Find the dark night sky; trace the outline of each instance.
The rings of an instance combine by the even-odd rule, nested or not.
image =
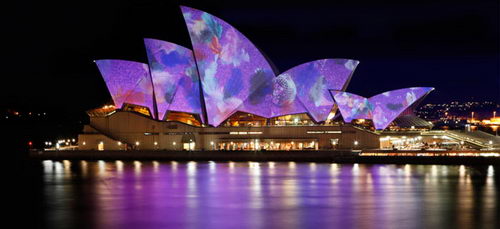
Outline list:
[[[111,99],[92,59],[117,58],[147,62],[142,38],[147,37],[170,41],[190,48],[191,44],[178,5],[185,5],[203,10],[221,18],[233,25],[269,56],[281,72],[301,63],[322,58],[349,58],[361,61],[347,90],[367,97],[389,90],[414,86],[433,86],[437,89],[427,97],[427,102],[446,102],[452,100],[487,100],[500,102],[499,0],[479,1],[467,1],[455,0],[439,1],[415,0],[378,3],[371,1],[304,1],[300,4],[287,2],[268,4],[272,0],[262,1],[179,1],[137,1],[68,1],[64,3],[52,3],[45,1],[19,1],[13,5],[2,7],[5,11],[1,14],[4,41],[2,74],[3,78],[2,106],[25,108],[51,108],[62,106],[76,110],[84,110],[99,106]]]

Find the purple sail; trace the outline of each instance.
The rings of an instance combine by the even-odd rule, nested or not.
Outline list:
[[[368,99],[364,97],[354,94],[346,92],[340,91],[331,90],[331,93],[340,111],[345,122],[350,122],[354,119],[372,119],[372,114],[373,108],[371,103],[369,103]]]
[[[277,77],[275,77],[266,82],[249,96],[249,97],[237,110],[254,114],[267,118],[300,113],[306,113],[307,111],[298,98],[297,93],[297,88],[296,84],[289,74],[282,74]]]
[[[159,119],[164,119],[167,111],[175,111],[196,114],[202,117],[200,86],[199,78],[192,51],[179,45],[164,41],[152,39],[144,39],[146,49],[156,98]]]
[[[274,117],[292,114],[305,113],[307,112],[306,108],[303,105],[298,97],[297,83],[293,79],[290,74],[286,72],[273,79],[273,87],[270,106],[272,111],[272,117]]]
[[[284,73],[290,75],[295,83],[297,92],[297,97],[302,103],[307,111],[313,119],[317,122],[325,121],[333,108],[334,102],[328,90],[344,90],[351,78],[352,74],[359,62],[354,60],[342,59],[323,59],[302,64],[290,69]]]
[[[246,37],[226,22],[216,17],[205,12],[187,7],[181,7],[193,46],[195,56],[201,79],[203,93],[208,120],[208,124],[217,126],[226,119],[240,107],[247,98],[263,84],[267,82],[274,77],[274,72],[264,56],[260,52]],[[259,109],[266,109],[268,108],[262,107]]]
[[[408,88],[389,91],[379,94],[369,98],[369,102],[373,105],[372,119],[376,129],[384,129],[396,118],[404,111],[416,101],[431,92],[434,89],[430,87],[411,87],[413,88]]]
[[[361,96],[350,93],[338,91],[330,91],[336,102],[345,121],[350,122],[354,119],[372,119],[373,122],[376,129],[381,130],[385,129],[389,124],[416,101],[430,93],[435,88],[427,87],[414,87],[410,88],[400,89],[382,93],[367,99]]]
[[[248,98],[239,106],[237,110],[244,112],[249,113],[263,117],[268,118],[272,117],[272,102],[273,82],[274,76],[270,76],[268,80],[250,94]]]
[[[120,60],[97,60],[95,61],[113,99],[114,103],[117,108],[122,108],[124,103],[132,104],[142,106],[149,108],[151,114],[154,118],[153,112],[154,108],[153,101],[153,89],[148,67],[147,64],[132,61]]]
[[[345,89],[355,68],[359,62],[354,60],[338,59],[323,59],[302,64],[290,69],[262,85],[247,98],[238,110],[259,115],[265,117],[273,117],[292,114],[303,113],[309,113],[313,119],[317,122],[325,121],[333,108],[334,102],[328,89],[341,90]],[[262,109],[263,106],[268,109]]]

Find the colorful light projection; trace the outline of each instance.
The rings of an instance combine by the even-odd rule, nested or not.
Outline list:
[[[334,102],[329,92],[329,89],[338,90],[345,90],[355,69],[359,62],[355,60],[343,59],[323,59],[302,64],[290,69],[284,73],[290,75],[296,85],[297,97],[302,103],[305,108],[312,118],[317,122],[325,121],[334,106]],[[285,110],[283,114],[287,114]]]
[[[370,103],[372,103],[374,107],[372,115],[373,115],[373,119],[374,125],[377,129],[385,129],[393,120],[399,116],[399,114],[405,110],[415,102],[422,97],[426,95],[431,92],[435,88],[429,87],[413,87],[411,88],[401,89],[389,91],[369,98]]]
[[[371,103],[369,103],[368,99],[364,97],[350,93],[341,91],[336,91],[332,90],[331,92],[340,111],[345,122],[350,122],[354,119],[371,119],[372,113],[373,108]]]
[[[323,59],[302,64],[288,70],[272,80],[265,83],[251,94],[237,110],[255,114],[266,118],[292,114],[305,113],[309,113],[313,119],[317,122],[325,121],[333,108],[334,102],[328,90],[330,89],[341,90],[345,89],[350,79],[355,68],[359,62],[354,60],[342,59]]]
[[[181,8],[191,39],[197,64],[199,70],[208,119],[208,124],[217,126],[226,119],[258,88],[263,84],[273,79],[274,73],[270,65],[265,58],[255,46],[242,34],[226,22],[212,15],[202,11],[182,6]]]
[[[274,75],[269,80],[265,82],[259,87],[251,93],[247,99],[236,109],[239,111],[254,114],[262,117],[269,118],[272,116],[272,101],[273,83]]]
[[[314,61],[297,66],[283,73],[276,77],[265,57],[261,53],[247,38],[226,22],[208,13],[187,7],[181,7],[190,35],[202,82],[202,86],[207,112],[209,124],[218,125],[236,111],[246,112],[269,118],[284,115],[309,112],[315,121],[325,121],[333,106],[333,100],[329,94],[328,89],[344,90],[358,62],[353,60],[335,59],[329,59]]]
[[[197,114],[203,119],[200,94],[200,85],[199,78],[193,54],[191,50],[176,44],[164,41],[153,39],[144,39],[146,49],[155,93],[159,118],[163,120],[167,111],[173,111]]]
[[[415,102],[429,93],[435,88],[429,87],[413,87],[384,92],[367,99],[361,96],[350,93],[339,91],[331,90],[331,94],[336,102],[343,117],[346,122],[350,122],[354,119],[372,119],[374,125],[377,130],[383,130],[396,118],[405,110]]]
[[[288,73],[283,73],[267,82],[266,82],[249,96],[249,97],[237,110],[258,115],[267,118],[291,114],[306,113],[307,111],[298,98],[297,93],[297,85]]]
[[[349,123],[352,119],[369,118],[374,119],[374,124],[377,129],[384,129],[402,112],[419,98],[430,92],[433,88],[409,88],[386,92],[368,99],[344,91],[359,61],[344,59],[326,59],[309,62],[292,68],[276,77],[269,63],[261,53],[247,38],[226,22],[205,12],[186,7],[181,7],[190,35],[194,50],[194,58],[192,51],[176,44],[152,39],[144,39],[152,72],[149,76],[148,65],[131,61],[115,60],[99,60],[97,63],[117,107],[121,107],[126,103],[144,106],[153,111],[153,84],[155,89],[156,100],[160,118],[164,118],[166,111],[176,111],[197,114],[203,119],[200,88],[203,94],[208,119],[205,123],[217,126],[238,110],[268,118],[290,114],[307,113],[317,122],[325,121],[336,101],[345,120]]]
[[[113,99],[116,108],[122,108],[124,103],[139,105],[149,108],[152,117],[154,118],[154,114],[153,89],[149,69],[147,64],[132,61],[107,59],[108,60],[97,60],[95,61]]]

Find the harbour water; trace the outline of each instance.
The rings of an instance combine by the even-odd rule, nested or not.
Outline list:
[[[30,172],[39,194],[36,200],[34,211],[39,215],[41,227],[52,228],[276,228],[500,228],[500,189],[499,184],[500,166],[428,165],[345,164],[278,162],[185,162],[163,161],[35,161]]]

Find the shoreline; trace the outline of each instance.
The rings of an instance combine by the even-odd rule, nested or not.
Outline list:
[[[122,160],[126,161],[135,160],[187,161],[245,161],[266,162],[270,161],[277,162],[313,162],[336,163],[355,163],[378,164],[434,164],[457,165],[500,165],[500,157],[468,156],[359,156],[359,152],[345,151],[331,151],[247,151],[146,151],[89,151],[74,150],[70,151],[30,151],[29,158],[36,160]],[[396,153],[402,153],[397,151],[390,151]]]

